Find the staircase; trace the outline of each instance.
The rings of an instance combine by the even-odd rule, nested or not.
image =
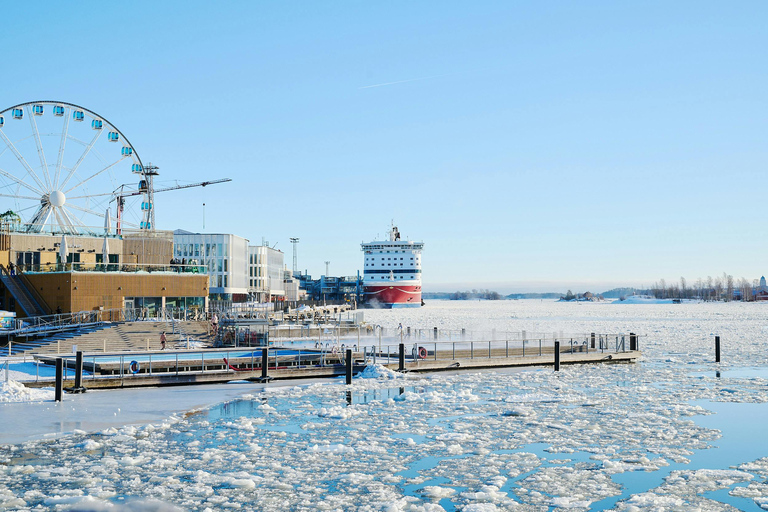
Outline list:
[[[21,276],[15,275],[10,275],[4,266],[0,265],[0,279],[5,287],[11,294],[24,312],[26,316],[30,317],[35,316],[42,316],[48,314],[29,291],[23,282]]]
[[[97,326],[90,326],[68,332],[62,332],[40,339],[27,341],[15,340],[12,344],[12,355],[29,354],[53,354],[59,352],[63,354],[72,354],[72,348],[75,344],[78,350],[87,353],[112,352],[154,350],[161,350],[160,335],[164,330],[168,341],[166,350],[171,350],[189,337],[190,341],[201,342],[210,347],[213,341],[208,335],[206,322],[176,322],[176,333],[172,333],[172,325],[168,322],[141,321],[141,322],[110,323]],[[0,355],[7,355],[7,347],[0,347]]]

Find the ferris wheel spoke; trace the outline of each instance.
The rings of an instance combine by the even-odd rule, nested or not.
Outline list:
[[[76,228],[66,209],[62,206],[56,208],[56,212],[60,214],[64,221],[66,226],[70,228],[72,233],[76,233]]]
[[[26,183],[22,180],[8,173],[2,169],[0,169],[0,175],[1,175],[34,192],[41,196],[46,195],[42,191]],[[2,133],[1,129],[0,133]]]
[[[116,194],[113,192],[109,192],[107,193],[91,194],[79,196],[68,196],[67,198],[68,200],[79,199],[83,199],[96,197],[109,196],[113,196]]]
[[[18,214],[31,209],[34,208],[39,208],[40,206],[39,204],[35,204],[24,208],[19,209],[14,213],[17,213]]]
[[[40,197],[23,196],[16,194],[6,194],[0,193],[0,197],[14,198],[17,199],[25,199],[37,201],[40,201]]]
[[[51,208],[49,204],[45,204],[38,210],[30,220],[28,224],[31,226],[44,226],[46,223],[50,214]]]
[[[46,188],[37,176],[31,166],[27,162],[12,142],[5,134],[2,129],[0,131],[0,136],[11,150],[21,164],[25,169],[30,176],[34,179],[41,189],[45,190]]]
[[[66,207],[69,208],[93,215],[98,217],[101,216],[103,217],[104,214],[90,209],[69,203],[67,203]]]
[[[47,190],[52,190],[50,177],[48,171],[47,164],[42,145],[39,132],[35,118],[36,116],[32,114],[32,110],[30,106],[27,106],[26,109],[33,132],[38,154],[41,164],[41,170],[47,186]]]
[[[126,158],[128,157],[126,156],[121,157],[121,158],[98,171],[87,178],[84,179],[75,185],[64,191],[65,194],[84,184],[90,180],[108,170],[116,165]]]
[[[74,174],[85,158],[91,150],[101,134],[104,130],[97,130],[94,136],[90,142],[86,147],[84,151],[73,167],[70,170],[66,178],[62,182],[60,186],[64,187],[69,180]]]
[[[63,158],[64,151],[68,134],[69,124],[71,109],[67,108],[64,115],[64,126],[62,131],[59,149],[57,162],[53,182],[54,188],[58,188],[58,183],[62,166]]]
[[[68,232],[68,227],[67,220],[62,215],[62,213],[59,208],[53,208],[53,215],[58,225],[63,231]]]

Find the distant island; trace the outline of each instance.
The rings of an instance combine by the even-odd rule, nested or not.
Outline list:
[[[566,301],[575,300],[584,300],[584,295],[589,300],[593,300],[589,297],[599,297],[603,299],[615,299],[635,295],[646,295],[651,293],[651,290],[644,290],[632,288],[616,288],[597,294],[593,294],[589,291],[579,294],[574,294],[570,289],[566,292],[538,292],[516,293],[509,294],[505,296],[495,291],[478,289],[474,289],[466,291],[446,292],[423,292],[422,297],[426,300],[501,300],[507,299],[509,300],[528,299],[550,299],[557,300],[561,299]]]

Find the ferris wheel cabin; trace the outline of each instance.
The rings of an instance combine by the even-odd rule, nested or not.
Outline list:
[[[2,128],[4,124],[4,119],[1,115],[0,117],[0,128]]]
[[[56,116],[61,117],[64,115],[65,111],[64,107],[60,105],[57,105],[53,107],[53,114]]]
[[[77,110],[73,112],[73,120],[75,121],[82,122],[84,119],[84,112],[82,111]]]
[[[37,116],[42,116],[44,112],[44,108],[43,105],[33,105],[32,110],[33,114]]]
[[[124,156],[128,156],[132,155],[133,151],[133,149],[132,148],[128,146],[124,146],[121,150],[121,154]]]
[[[114,131],[110,131],[109,133],[108,131],[108,140],[111,142],[118,142],[119,138],[119,134],[118,133]]]
[[[94,119],[91,124],[92,125],[92,129],[97,130],[101,130],[103,127],[103,122],[100,120]]]
[[[12,109],[12,117],[15,119],[22,119],[23,117],[23,110],[19,108],[16,108]]]

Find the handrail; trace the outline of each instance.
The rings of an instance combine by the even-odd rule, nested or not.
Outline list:
[[[4,265],[0,264],[0,271],[12,282],[19,287],[21,293],[29,293],[29,291],[25,285],[13,279],[14,275],[11,275],[9,271]],[[24,298],[30,301],[33,308],[42,310],[45,314],[45,311],[41,305],[37,304],[37,308],[35,308],[36,305],[33,303],[36,301],[36,297],[30,297],[28,296]],[[43,304],[47,307],[47,305],[43,300]]]
[[[45,300],[39,293],[36,289],[34,285],[30,282],[27,276],[20,270],[17,275],[21,277],[22,285],[29,293],[30,291],[33,297],[37,302],[37,304],[40,308],[45,314],[51,314],[52,309]]]

